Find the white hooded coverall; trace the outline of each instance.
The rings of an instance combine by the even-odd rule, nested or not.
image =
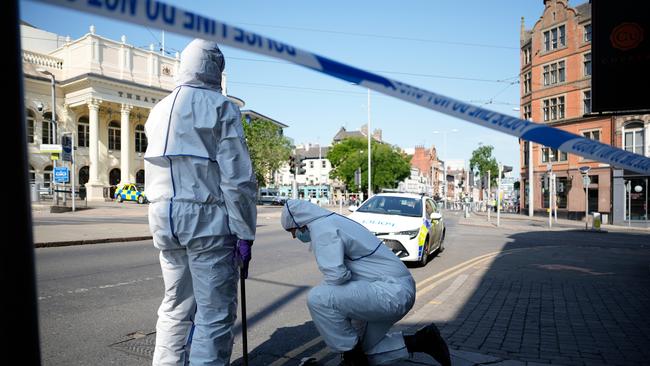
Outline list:
[[[409,312],[415,301],[415,283],[410,273],[403,263],[365,227],[347,218],[303,200],[288,200],[283,209],[281,223],[285,230],[306,226],[310,232],[312,249],[319,268],[324,276],[324,282],[310,290],[308,297],[308,307],[315,325],[327,345],[336,352],[352,350],[360,339],[371,364],[381,365],[409,357],[407,352],[402,333],[387,333],[393,325]]]
[[[229,365],[233,341],[232,326],[236,317],[238,268],[233,259],[237,239],[254,240],[256,223],[256,182],[243,132],[239,108],[221,93],[221,76],[224,66],[224,58],[216,43],[195,39],[182,51],[176,89],[153,108],[145,125],[148,145],[145,157],[145,188],[149,201],[149,222],[154,244],[160,251],[160,261],[165,289],[164,297],[158,312],[156,343],[153,359],[153,365],[182,365],[187,359],[185,349],[194,322],[190,359],[192,365]]]

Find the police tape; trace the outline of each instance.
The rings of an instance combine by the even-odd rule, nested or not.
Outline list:
[[[251,52],[285,60],[408,102],[526,140],[541,144],[545,146],[644,174],[650,174],[650,158],[639,155],[552,127],[520,119],[476,106],[439,94],[431,92],[375,74],[293,47],[289,45],[168,4],[153,0],[35,0],[40,2],[56,5],[148,27],[154,27],[194,38],[201,38]]]

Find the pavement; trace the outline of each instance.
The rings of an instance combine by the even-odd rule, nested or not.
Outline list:
[[[624,243],[613,248],[607,246],[588,248],[595,258],[590,264],[578,266],[562,262],[560,257],[577,258],[585,255],[584,248],[537,251],[533,248],[521,248],[511,243],[500,254],[474,262],[464,272],[458,271],[439,280],[448,279],[449,285],[445,291],[402,321],[412,330],[431,321],[438,323],[452,350],[453,365],[465,366],[484,365],[507,366],[645,364],[650,357],[650,288],[648,280],[635,287],[625,287],[639,278],[627,277],[627,266],[648,268],[650,253],[641,246],[626,247]],[[35,247],[48,247],[146,240],[151,238],[147,220],[147,206],[135,203],[93,202],[75,212],[51,213],[51,203],[32,204]],[[502,214],[500,225],[496,228],[496,213],[488,223],[486,213],[472,213],[466,218],[459,212],[448,212],[460,217],[459,224],[493,232],[522,233],[545,231],[558,238],[584,228],[584,222],[559,219],[549,230],[547,217],[530,218],[514,214]],[[599,241],[607,244],[608,235],[649,234],[650,229],[603,225]],[[274,219],[280,217],[281,207],[262,206],[258,210],[258,219]],[[437,364],[428,357],[414,357],[397,365]],[[540,264],[543,254],[555,259],[555,264]],[[522,268],[515,274],[499,268],[507,266]],[[337,361],[330,355],[324,365],[335,365]],[[563,277],[548,277],[548,273],[563,273]],[[630,264],[630,253],[637,262]],[[611,270],[612,263],[618,265],[617,269]],[[338,206],[327,207],[338,212]],[[553,244],[553,236],[546,238]]]

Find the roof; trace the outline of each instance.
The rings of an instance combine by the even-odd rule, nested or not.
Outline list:
[[[363,138],[367,137],[362,132],[358,131],[348,131],[344,128],[346,127],[341,127],[341,128],[336,134],[333,139],[333,141],[337,142],[349,137],[357,137]]]
[[[328,152],[331,147],[327,146],[320,147],[320,152],[319,149],[319,145],[310,145],[305,148],[295,148],[295,154],[307,159],[311,159],[326,158]]]
[[[591,19],[591,2],[587,2],[576,6],[575,9],[577,11],[578,15],[579,21],[583,21]]]
[[[289,126],[274,119],[257,112],[252,110],[241,110],[242,117],[243,116],[248,116],[269,121],[275,124],[281,128],[285,128],[289,127]]]

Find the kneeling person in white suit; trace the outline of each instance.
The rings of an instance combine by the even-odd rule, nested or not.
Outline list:
[[[424,352],[430,355],[443,365],[451,365],[448,348],[435,325],[431,324],[412,335],[404,335],[400,333],[387,333],[393,325],[408,313],[415,301],[415,282],[407,268],[385,245],[363,226],[345,217],[324,209],[307,201],[289,200],[282,210],[281,223],[283,228],[301,241],[310,244],[321,272],[324,276],[324,282],[310,291],[308,297],[308,306],[313,320],[320,334],[331,349],[342,354],[342,365],[381,365],[408,358],[409,353]]]

